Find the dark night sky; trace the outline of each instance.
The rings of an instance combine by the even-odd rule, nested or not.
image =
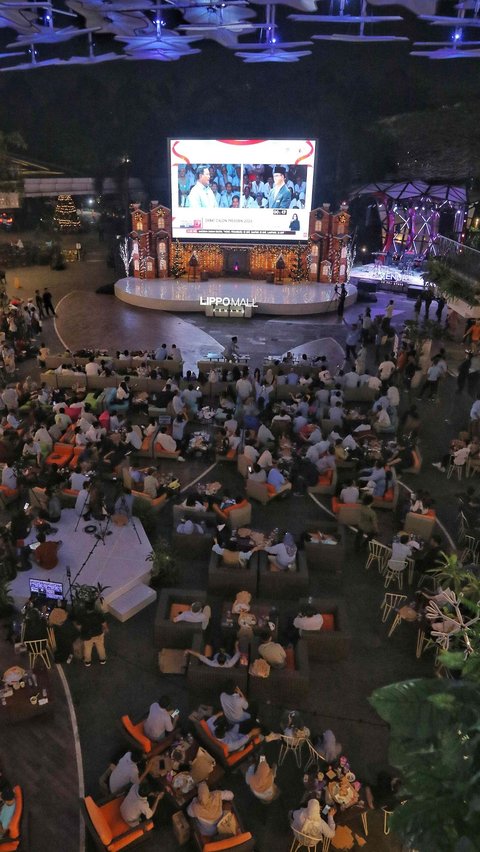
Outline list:
[[[5,131],[20,130],[27,143],[29,156],[92,174],[107,173],[125,152],[133,159],[132,172],[148,180],[166,175],[166,141],[169,136],[212,137],[310,137],[319,139],[318,178],[325,190],[349,184],[354,177],[367,178],[388,171],[395,157],[393,148],[373,125],[377,118],[467,101],[477,128],[480,115],[480,60],[434,62],[409,56],[409,43],[365,45],[317,42],[310,57],[293,64],[246,65],[231,52],[213,42],[201,42],[202,54],[172,62],[118,62],[88,67],[50,68],[0,75],[0,127]],[[442,36],[394,5],[387,11],[401,13],[407,20],[387,31],[427,40]],[[284,22],[280,27],[281,36],[305,38],[316,29]],[[111,49],[111,41],[106,36],[96,40],[101,50]],[[67,56],[76,52],[69,44]]]

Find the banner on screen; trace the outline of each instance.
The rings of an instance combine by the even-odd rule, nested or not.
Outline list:
[[[312,202],[315,156],[315,140],[175,140],[171,139],[170,146],[172,208],[172,233],[174,239],[230,241],[235,240],[292,241],[307,240],[309,218]]]

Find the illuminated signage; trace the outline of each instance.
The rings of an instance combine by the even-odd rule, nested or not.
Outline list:
[[[200,305],[203,307],[211,306],[216,307],[225,307],[229,308],[236,307],[246,307],[257,308],[258,304],[253,299],[245,298],[217,297],[204,297],[200,296]]]

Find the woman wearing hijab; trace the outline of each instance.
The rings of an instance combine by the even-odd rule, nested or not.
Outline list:
[[[320,804],[317,798],[310,799],[306,807],[298,809],[292,813],[292,827],[306,836],[319,839],[323,837],[331,839],[334,837],[336,828],[333,818],[336,810],[332,808],[328,813],[327,821],[322,819],[320,811]]]
[[[264,755],[260,755],[256,764],[252,764],[248,769],[245,776],[245,780],[251,791],[259,800],[265,803],[271,802],[278,794],[278,789],[275,784],[275,777],[277,768],[275,764],[270,767]]]
[[[200,831],[203,835],[212,836],[216,833],[216,827],[223,815],[222,801],[232,801],[234,797],[233,792],[226,790],[221,790],[210,791],[206,782],[199,783],[197,796],[192,801],[188,807],[187,812],[189,816],[197,820]]]
[[[269,556],[269,561],[277,565],[281,570],[285,570],[295,563],[295,560],[297,552],[297,547],[291,533],[287,532],[284,536],[282,542],[273,546],[265,548],[265,550]]]

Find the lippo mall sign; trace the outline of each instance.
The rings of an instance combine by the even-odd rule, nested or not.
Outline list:
[[[209,306],[216,307],[224,307],[228,308],[237,307],[248,307],[255,308],[259,307],[257,303],[253,299],[245,298],[217,297],[210,296],[204,297],[200,296],[200,306],[205,307]]]

